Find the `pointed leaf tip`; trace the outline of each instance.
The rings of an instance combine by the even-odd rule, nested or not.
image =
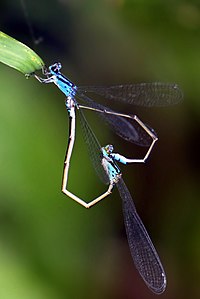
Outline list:
[[[23,73],[24,74],[29,74],[41,69],[45,66],[43,61],[34,51],[24,44],[6,34],[1,31],[0,32],[0,62],[1,62]]]

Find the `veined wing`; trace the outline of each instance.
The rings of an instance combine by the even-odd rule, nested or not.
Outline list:
[[[148,134],[141,128],[141,126],[133,120],[128,119],[124,117],[110,114],[106,113],[98,113],[98,110],[97,112],[99,115],[109,126],[117,135],[126,140],[141,146],[148,146],[151,144],[152,140]],[[78,92],[77,95],[78,99],[82,101],[92,108],[101,110],[102,112],[105,111],[114,112],[114,111],[107,107],[101,104],[95,102],[90,98],[84,94],[82,94]],[[149,128],[155,133],[153,129]]]
[[[135,265],[141,276],[147,285],[154,293],[159,294],[165,291],[166,285],[166,276],[164,270],[157,253],[155,248],[137,212],[130,193],[124,182],[122,177],[117,184],[118,190],[120,194],[122,201],[125,227],[130,250]]]
[[[88,123],[81,109],[77,109],[77,111],[78,111],[82,129],[83,131],[83,137],[87,146],[90,158],[93,166],[97,174],[104,184],[109,184],[109,179],[101,163],[102,159],[102,154],[101,147],[96,137]]]
[[[124,85],[104,86],[83,86],[78,88],[78,91],[85,94],[94,93],[103,97],[109,100],[115,100],[130,104],[149,107],[156,106],[166,106],[176,104],[183,99],[183,94],[181,90],[177,84],[173,83],[164,83],[157,82],[153,83],[148,83],[128,84]]]

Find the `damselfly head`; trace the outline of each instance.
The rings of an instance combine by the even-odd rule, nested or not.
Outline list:
[[[113,145],[106,145],[105,148],[105,152],[106,150],[107,154],[111,154],[112,153],[114,149]]]
[[[59,63],[54,63],[53,65],[49,66],[49,70],[52,75],[57,74],[60,70],[62,66],[61,63],[57,62]]]

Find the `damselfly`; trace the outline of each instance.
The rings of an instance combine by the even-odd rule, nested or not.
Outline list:
[[[166,286],[166,276],[158,255],[154,246],[139,216],[137,212],[130,193],[122,178],[122,174],[115,160],[122,162],[126,162],[126,158],[119,154],[113,154],[113,145],[108,145],[105,147],[101,148],[102,154],[102,158],[101,163],[107,175],[110,185],[117,186],[122,201],[124,220],[125,227],[130,250],[134,263],[136,267],[144,281],[151,290],[157,294],[161,294],[165,290]]]
[[[90,138],[90,131],[87,132],[88,125],[81,109],[88,109],[99,113],[105,122],[109,124],[112,130],[121,137],[126,140],[141,146],[147,146],[149,147],[147,152],[143,159],[128,159],[128,162],[140,162],[144,163],[149,156],[156,141],[157,137],[153,129],[147,126],[135,115],[131,115],[118,113],[105,106],[94,101],[87,95],[90,93],[94,93],[103,97],[108,100],[117,100],[129,104],[147,106],[147,107],[156,106],[164,106],[178,103],[182,98],[182,92],[176,84],[172,83],[145,83],[124,85],[108,86],[110,87],[100,86],[88,86],[78,87],[60,72],[61,67],[61,63],[56,63],[43,70],[43,74],[47,77],[42,78],[34,74],[35,78],[42,83],[54,83],[65,94],[66,98],[65,104],[68,112],[70,125],[69,138],[64,165],[64,169],[62,185],[62,191],[67,195],[80,204],[85,207],[88,208],[100,201],[111,193],[113,187],[110,183],[107,190],[102,194],[90,202],[86,202],[67,189],[69,168],[75,140],[76,116],[76,111],[79,111],[81,121],[85,130],[86,141],[91,148],[91,152],[94,152],[95,146]],[[103,178],[102,171],[98,166],[99,162],[95,157],[92,159],[94,167],[101,177]],[[95,151],[100,154],[98,147]],[[130,120],[134,121],[134,124],[129,122]],[[80,103],[82,102],[86,103],[83,105]]]

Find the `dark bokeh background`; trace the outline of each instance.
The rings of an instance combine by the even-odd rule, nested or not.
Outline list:
[[[200,8],[198,1],[155,1],[108,0],[96,1],[68,0],[24,1],[26,5],[25,12],[21,1],[9,1],[1,0],[0,5],[0,29],[35,49],[47,65],[56,61],[61,61],[63,65],[63,72],[78,84],[101,84],[161,81],[178,83],[184,91],[184,102],[174,107],[148,109],[118,106],[119,111],[136,113],[143,120],[154,128],[158,134],[159,139],[146,165],[133,165],[122,167],[124,178],[132,194],[140,215],[159,253],[168,277],[168,288],[161,298],[172,299],[200,298],[200,222],[199,161],[200,99]],[[62,194],[60,190],[64,157],[68,134],[68,121],[64,103],[64,97],[53,85],[43,86],[33,79],[27,80],[19,73],[1,64],[0,69],[0,255],[0,298],[5,299],[61,299],[76,298],[116,299],[126,298],[149,299],[155,297],[144,284],[134,267],[129,251],[124,230],[120,199],[116,191],[108,198],[90,210],[86,210]],[[89,200],[104,190],[91,168],[79,128],[70,177],[70,189],[84,198]],[[89,119],[102,145],[112,142],[117,152],[123,153],[129,156],[141,156],[144,150],[121,140],[105,129],[95,115],[89,114]],[[28,23],[32,24],[35,39],[41,43],[34,44]]]

